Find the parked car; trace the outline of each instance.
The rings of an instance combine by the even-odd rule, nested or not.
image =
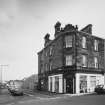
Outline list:
[[[13,80],[15,81],[10,81],[8,87],[8,89],[12,96],[13,95],[23,95],[22,82],[21,81]]]
[[[97,85],[95,88],[95,92],[98,94],[105,94],[105,86],[103,85]]]

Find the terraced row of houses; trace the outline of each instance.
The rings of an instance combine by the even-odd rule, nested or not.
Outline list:
[[[50,34],[46,34],[44,38],[45,39],[44,48],[39,52],[38,53],[38,86],[40,90],[41,90],[58,93],[82,93],[93,92],[96,85],[103,84],[104,84],[104,77],[105,69],[104,65],[105,65],[104,57],[105,51],[104,42],[105,42],[103,38],[100,38],[96,36],[92,35],[92,25],[90,24],[83,28],[84,29],[79,30],[77,25],[75,26],[74,26],[71,24],[64,25],[66,26],[62,28],[60,22],[57,22],[54,27],[55,29],[54,38],[52,41],[50,38]]]

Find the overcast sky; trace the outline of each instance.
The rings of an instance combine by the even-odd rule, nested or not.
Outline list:
[[[57,21],[59,21],[62,23],[62,27],[66,24],[70,23],[75,25],[77,24],[79,28],[80,29],[87,25],[88,24],[92,24],[93,26],[93,34],[102,38],[105,38],[105,0],[0,0],[0,65],[9,65],[5,67],[2,67],[3,73],[3,80],[17,79],[21,79],[23,78],[31,75],[38,72],[38,61],[37,52],[38,52],[43,48],[44,40],[43,38],[47,32],[51,34],[51,39],[53,39],[54,31],[54,26]]]

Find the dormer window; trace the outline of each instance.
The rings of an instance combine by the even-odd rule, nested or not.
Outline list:
[[[69,36],[65,36],[65,47],[68,48],[72,47],[72,36],[68,35]]]
[[[86,37],[83,36],[82,39],[82,48],[86,48]]]

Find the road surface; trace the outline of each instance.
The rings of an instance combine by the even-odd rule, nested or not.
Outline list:
[[[1,101],[0,105],[105,105],[105,95],[92,95],[72,96],[72,97],[69,95],[60,95],[53,97],[43,97],[45,96],[40,94],[32,95],[27,96],[29,95],[19,96],[12,96],[9,94],[3,94],[1,95],[0,96],[0,103]]]

